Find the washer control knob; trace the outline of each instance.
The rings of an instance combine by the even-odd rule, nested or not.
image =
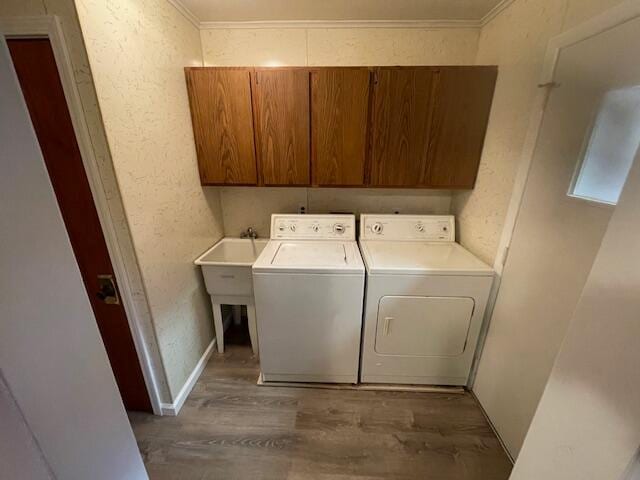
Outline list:
[[[415,229],[419,232],[424,232],[425,229],[424,224],[423,224],[420,222],[415,225]]]
[[[286,228],[284,224],[280,224],[278,228],[279,231],[281,232],[285,231]]]
[[[376,222],[371,228],[374,234],[381,234],[383,230],[383,226],[382,223],[378,222]]]
[[[311,227],[311,228],[314,232],[318,232],[320,230],[320,226],[317,224],[313,224]]]
[[[295,224],[291,224],[289,227],[289,228],[291,232],[295,232],[296,230],[296,226]]]
[[[344,225],[340,223],[336,223],[335,225],[334,223],[333,229],[334,233],[342,235],[345,231],[345,227]]]

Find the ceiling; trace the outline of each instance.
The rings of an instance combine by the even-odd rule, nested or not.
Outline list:
[[[393,22],[441,21],[479,22],[507,1],[503,0],[170,0],[196,23],[271,22],[325,22],[348,21]]]

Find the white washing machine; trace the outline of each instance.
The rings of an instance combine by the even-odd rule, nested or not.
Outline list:
[[[360,245],[367,271],[367,279],[361,373],[362,383],[426,384],[433,385],[466,385],[474,355],[494,273],[492,269],[455,242],[455,223],[452,216],[370,215],[361,215]]]
[[[358,379],[364,286],[364,266],[355,237],[355,217],[351,215],[289,215],[273,214],[271,222],[271,239],[253,265],[253,278],[261,369],[264,381],[357,383]]]

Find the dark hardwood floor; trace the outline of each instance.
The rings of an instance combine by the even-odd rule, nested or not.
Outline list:
[[[472,396],[464,394],[334,390],[257,386],[258,366],[241,335],[231,331],[225,355],[214,354],[179,415],[175,417],[158,417],[141,413],[131,413],[130,418],[151,479],[193,480],[234,479],[339,480],[407,479],[437,480],[507,480],[511,469],[511,464]]]

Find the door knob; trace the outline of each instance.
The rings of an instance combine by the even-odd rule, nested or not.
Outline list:
[[[99,289],[96,294],[97,298],[101,300],[107,304],[119,304],[120,302],[115,283],[114,275],[107,274],[109,275],[98,275],[98,283]]]

